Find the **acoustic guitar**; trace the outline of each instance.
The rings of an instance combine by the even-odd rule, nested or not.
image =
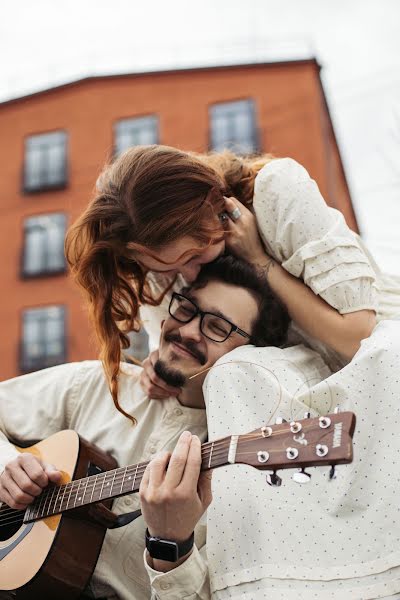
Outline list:
[[[72,600],[79,597],[87,585],[94,570],[107,528],[115,525],[116,515],[110,511],[112,499],[138,491],[147,462],[117,468],[114,460],[100,449],[84,440],[74,431],[64,430],[28,448],[17,448],[22,452],[30,452],[45,461],[56,465],[63,475],[62,483],[47,487],[24,511],[11,509],[3,503],[0,508],[0,591],[13,591],[12,597],[18,599],[43,599]],[[299,482],[306,482],[310,476],[304,469],[309,466],[331,466],[330,478],[334,473],[334,465],[352,462],[352,438],[355,426],[354,413],[345,412],[288,423],[284,422],[263,426],[247,434],[230,436],[202,444],[202,471],[239,463],[268,471],[267,480],[271,485],[280,485],[280,479],[275,471],[282,469],[298,468],[292,477]]]

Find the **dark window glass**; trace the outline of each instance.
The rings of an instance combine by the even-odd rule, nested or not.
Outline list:
[[[210,107],[211,137],[210,141],[211,149],[217,151],[221,151],[227,148],[235,152],[246,154],[258,151],[257,129],[254,100],[241,100],[216,104]]]
[[[66,160],[67,134],[62,131],[48,133],[35,135],[28,137],[25,142],[24,191],[36,191],[47,189],[62,187],[66,185]]]
[[[130,147],[138,145],[143,145],[158,144],[158,117],[153,115],[135,118],[123,119],[114,125],[115,141],[115,153],[118,155]]]
[[[64,243],[66,224],[66,218],[64,214],[58,213],[52,213],[54,214],[40,215],[30,217],[25,220],[24,227],[23,276],[33,276],[46,274],[59,273],[66,270],[66,263],[64,253]]]
[[[65,318],[65,308],[61,306],[50,306],[25,310],[23,314],[21,354],[21,372],[28,372],[64,363],[66,359]]]

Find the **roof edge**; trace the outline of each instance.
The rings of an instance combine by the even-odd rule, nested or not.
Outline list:
[[[84,83],[95,81],[121,78],[140,77],[151,75],[168,75],[189,72],[200,72],[237,69],[242,68],[271,67],[281,67],[286,65],[315,64],[320,70],[321,66],[315,56],[309,58],[286,60],[280,60],[264,62],[240,63],[232,63],[216,65],[196,67],[186,67],[170,69],[166,69],[146,70],[134,72],[128,72],[99,75],[90,75],[83,77],[61,84],[5,100],[0,102],[0,107],[34,98],[40,95],[47,94]]]

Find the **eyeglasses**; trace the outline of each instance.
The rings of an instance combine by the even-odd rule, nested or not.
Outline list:
[[[198,306],[191,300],[180,294],[173,292],[169,307],[169,314],[176,320],[182,323],[188,323],[194,319],[197,315],[200,315],[200,330],[203,335],[209,339],[216,342],[225,342],[231,334],[235,332],[242,336],[250,339],[250,335],[226,319],[210,312],[200,310]]]

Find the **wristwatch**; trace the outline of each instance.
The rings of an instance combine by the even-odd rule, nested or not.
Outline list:
[[[182,542],[177,542],[172,540],[168,540],[153,536],[151,537],[147,528],[145,537],[147,550],[152,558],[163,560],[170,562],[175,562],[187,554],[192,549],[194,542],[194,531],[188,539]]]

